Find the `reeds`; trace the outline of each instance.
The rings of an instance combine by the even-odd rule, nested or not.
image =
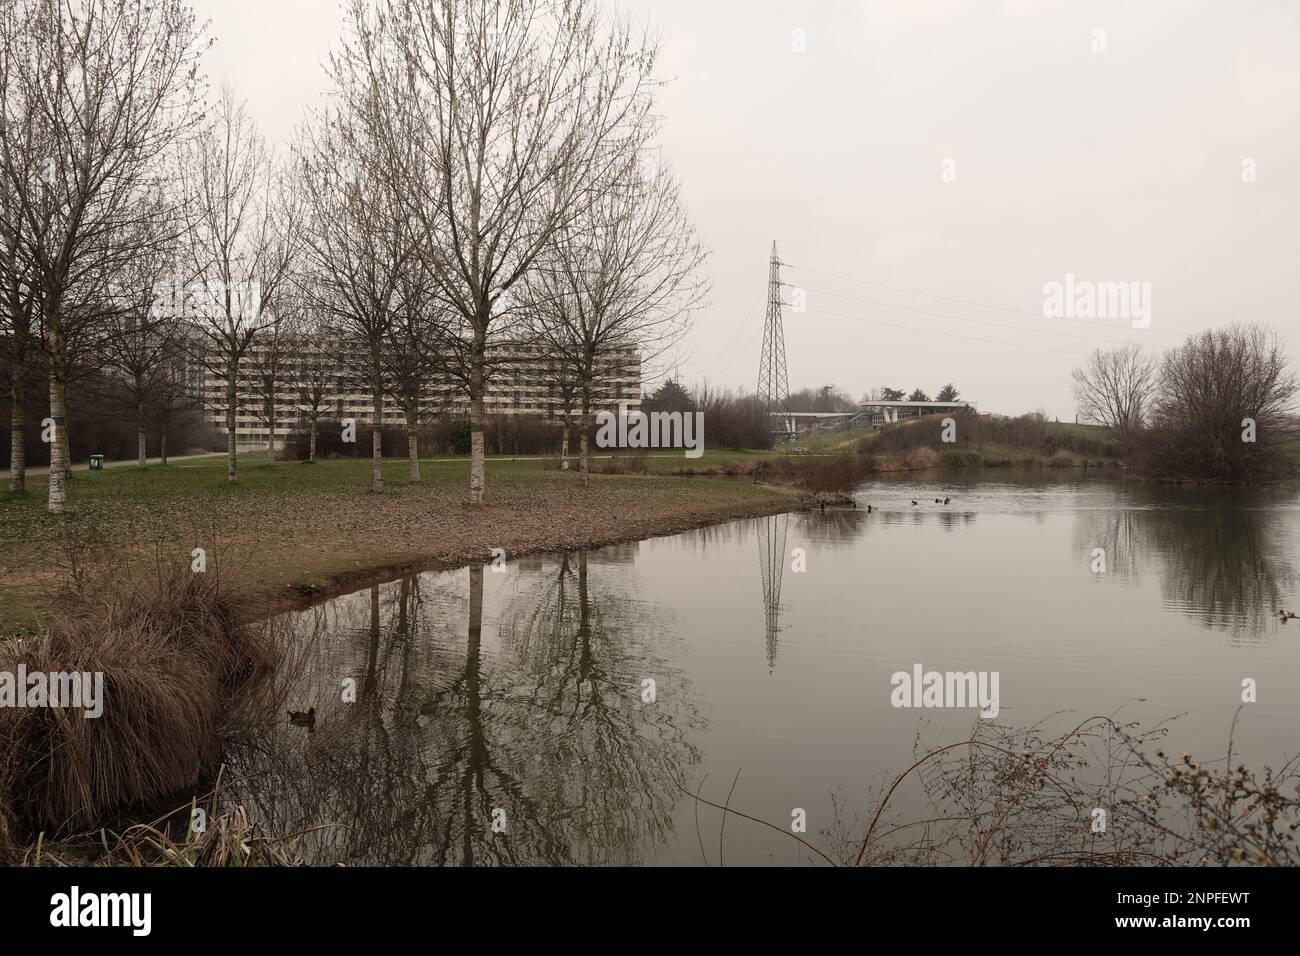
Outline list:
[[[0,643],[0,671],[16,672],[21,663],[29,672],[77,672],[103,675],[101,716],[89,718],[82,708],[51,706],[0,710],[0,852],[21,832],[49,831],[57,834],[90,827],[114,813],[189,792],[217,771],[220,731],[233,691],[272,656],[259,631],[241,626],[217,576],[191,572],[188,563],[160,569],[155,581],[145,586],[114,587],[104,581],[69,595],[47,628],[33,639]]]

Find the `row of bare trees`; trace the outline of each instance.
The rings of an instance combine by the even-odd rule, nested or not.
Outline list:
[[[210,98],[201,65],[209,41],[186,0],[13,0],[0,11],[0,350],[14,419],[10,490],[25,490],[25,401],[38,374],[48,381],[52,439],[48,509],[63,510],[68,466],[66,384],[82,370],[111,371],[134,407],[143,465],[147,409],[179,407],[198,365],[223,384],[229,480],[237,480],[237,428],[241,398],[253,400],[274,442],[285,396],[315,425],[339,381],[370,398],[374,491],[382,490],[380,430],[388,402],[405,412],[412,479],[420,477],[416,426],[430,398],[467,401],[471,432],[470,500],[483,501],[485,400],[491,375],[521,354],[541,359],[568,426],[589,422],[610,357],[633,348],[648,362],[675,346],[708,290],[699,273],[706,255],[685,213],[678,185],[656,151],[655,39],[629,21],[598,15],[587,0],[348,0],[343,34],[327,61],[330,89],[283,157],[267,142],[232,89]],[[582,427],[582,474],[587,475],[586,427]]]
[[[342,318],[367,346],[376,404],[391,311],[434,333],[438,361],[468,399],[471,436],[471,501],[483,500],[485,399],[494,357],[504,342],[522,340],[545,355],[561,402],[588,421],[600,368],[618,349],[633,346],[652,353],[672,347],[706,291],[697,271],[706,256],[684,214],[677,185],[654,151],[655,44],[649,34],[626,22],[599,18],[588,2],[445,0],[432,3],[351,0],[345,37],[329,63],[337,97],[316,119],[312,154],[318,166],[320,211],[357,209],[370,225],[348,230],[348,240],[374,247],[357,253],[373,269],[357,270],[324,249],[313,257],[325,280],[337,286]],[[406,336],[397,382],[423,378],[419,336]],[[587,474],[584,427],[581,472]],[[412,314],[432,302],[428,315]]]
[[[1300,438],[1292,412],[1300,385],[1276,334],[1257,325],[1238,325],[1202,332],[1158,357],[1134,345],[1092,352],[1084,366],[1073,371],[1074,393],[1082,420],[1108,427],[1136,453],[1147,473],[1159,478],[1237,483],[1276,479],[1292,468],[1286,446]]]
[[[63,511],[68,462],[66,393],[70,377],[120,329],[134,299],[129,284],[141,265],[170,245],[174,237],[166,186],[176,147],[201,124],[203,88],[197,66],[205,41],[185,0],[116,3],[111,0],[11,0],[0,7],[0,238],[5,254],[4,358],[8,366],[14,423],[11,488],[20,491],[25,485],[23,453],[17,451],[25,430],[24,383],[38,352],[47,378],[52,432],[48,506],[51,512]]]

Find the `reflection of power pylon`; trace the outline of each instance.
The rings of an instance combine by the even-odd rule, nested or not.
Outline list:
[[[780,514],[759,519],[758,537],[765,620],[767,658],[770,672],[774,669],[777,646],[777,636],[779,629],[779,610],[785,554],[786,536],[789,514]]]

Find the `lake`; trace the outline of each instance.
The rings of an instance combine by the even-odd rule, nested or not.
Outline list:
[[[1300,536],[1300,492],[1286,489],[1191,489],[1154,486],[1093,472],[1036,470],[932,475],[875,481],[856,491],[858,507],[745,520],[630,544],[410,576],[269,620],[285,657],[228,753],[222,791],[277,836],[320,826],[297,846],[309,862],[400,865],[584,864],[819,865],[847,858],[891,783],[928,750],[991,733],[1003,743],[953,749],[951,765],[926,764],[893,793],[876,829],[884,862],[964,863],[987,850],[980,814],[959,809],[974,800],[998,802],[1013,770],[996,763],[1098,715],[1166,736],[1149,748],[1223,759],[1232,733],[1234,763],[1280,766],[1300,742],[1300,621],[1279,621],[1278,608],[1299,609],[1294,558]],[[1091,847],[1122,836],[1133,815],[1116,803],[1117,779],[1134,768],[1111,732],[1080,740],[1080,761],[1052,770],[1107,810],[1107,829],[1089,832],[1087,800],[1059,798],[1053,807],[1018,797],[1026,834],[1002,862],[1076,838]],[[895,707],[892,677],[917,665],[928,671],[997,673],[998,714],[989,720],[972,707]],[[284,710],[317,710],[314,730],[289,725]],[[1243,704],[1243,681],[1253,681],[1255,701]],[[1028,832],[1051,818],[1052,834]]]

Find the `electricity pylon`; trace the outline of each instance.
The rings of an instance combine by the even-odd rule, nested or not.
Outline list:
[[[780,261],[777,254],[776,243],[773,241],[769,271],[768,297],[757,393],[759,401],[765,411],[784,412],[786,399],[789,392],[781,306],[781,296]]]

